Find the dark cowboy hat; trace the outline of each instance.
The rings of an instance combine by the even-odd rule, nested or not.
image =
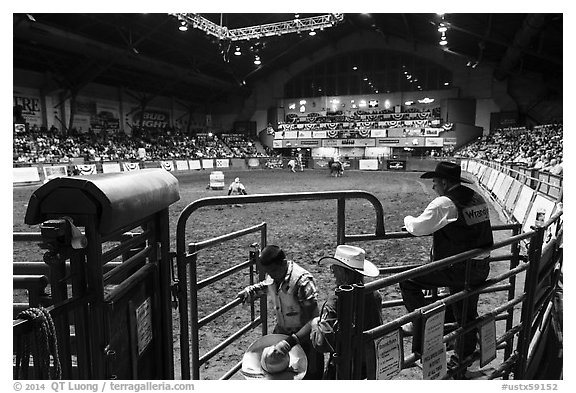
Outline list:
[[[268,245],[261,250],[260,257],[260,263],[265,266],[272,264],[277,264],[283,261],[286,257],[285,253],[279,246],[273,245]]]
[[[467,183],[471,184],[472,182],[470,180],[461,177],[461,168],[458,164],[450,162],[444,161],[440,161],[437,165],[434,171],[424,172],[420,177],[425,179],[430,178],[441,178],[459,182]]]

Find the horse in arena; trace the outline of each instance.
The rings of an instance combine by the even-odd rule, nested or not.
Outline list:
[[[339,177],[341,177],[343,174],[343,166],[341,162],[337,161],[332,161],[329,166],[330,170],[330,176]]]

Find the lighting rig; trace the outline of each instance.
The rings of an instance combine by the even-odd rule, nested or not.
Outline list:
[[[201,30],[222,40],[238,41],[269,36],[278,36],[291,33],[297,33],[307,31],[313,31],[331,27],[344,20],[344,15],[336,13],[322,15],[305,18],[296,18],[292,20],[233,29],[229,29],[225,26],[219,25],[195,13],[171,13],[171,15],[177,18],[181,23]]]

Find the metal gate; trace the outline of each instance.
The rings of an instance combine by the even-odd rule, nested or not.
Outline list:
[[[262,324],[262,335],[266,334],[267,311],[265,300],[260,302],[260,312],[257,318],[252,308],[251,322],[230,335],[227,339],[201,356],[199,352],[199,329],[228,311],[241,304],[240,299],[235,299],[209,315],[199,320],[198,313],[197,295],[199,290],[221,279],[244,269],[253,269],[257,264],[258,253],[256,249],[251,250],[249,260],[199,282],[197,278],[196,265],[198,253],[207,248],[251,233],[260,232],[262,248],[266,245],[266,223],[262,224],[200,242],[190,241],[186,236],[186,224],[191,215],[200,208],[208,206],[294,201],[337,200],[337,225],[336,234],[337,244],[344,244],[346,239],[369,240],[383,239],[384,235],[384,218],[382,205],[375,196],[363,191],[351,190],[346,191],[264,194],[259,195],[214,197],[200,199],[186,206],[179,216],[176,235],[176,256],[178,276],[178,298],[180,314],[181,371],[183,379],[200,379],[200,366],[248,331]],[[345,235],[345,216],[346,202],[350,199],[366,199],[375,208],[376,222],[373,234],[364,234],[351,237]],[[241,368],[239,362],[221,378],[228,379]],[[264,278],[261,269],[259,269],[260,280]]]

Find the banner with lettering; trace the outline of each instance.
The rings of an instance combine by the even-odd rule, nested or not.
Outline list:
[[[147,129],[161,129],[166,128],[169,124],[169,116],[168,112],[160,110],[152,109],[147,109],[143,112],[137,108],[133,108],[131,113],[132,118],[131,125],[134,127],[141,127]]]
[[[68,176],[68,173],[67,166],[63,165],[57,165],[53,166],[45,166],[43,167],[44,177],[45,178],[44,182],[46,182],[54,178],[59,177],[64,177]]]
[[[105,173],[116,173],[121,172],[120,164],[117,162],[103,162],[102,165],[102,172]]]
[[[76,101],[76,109],[73,123],[73,127],[82,133],[88,132],[89,127],[96,133],[99,133],[103,131],[115,133],[120,129],[119,110],[119,104],[111,101],[98,101],[85,97],[78,97]]]
[[[177,160],[176,163],[176,170],[180,171],[183,170],[187,170],[189,169],[188,165],[188,161],[186,160]]]
[[[13,103],[15,119],[17,123],[23,122],[31,125],[37,125],[39,128],[42,124],[42,110],[39,91],[34,89],[20,88],[14,88],[13,93]]]
[[[200,160],[190,160],[188,161],[189,165],[189,168],[192,170],[199,170],[201,169],[201,165]]]

